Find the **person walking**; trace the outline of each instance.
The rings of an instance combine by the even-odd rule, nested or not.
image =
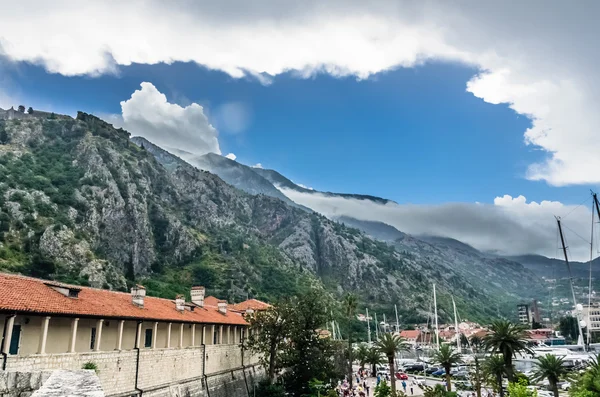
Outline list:
[[[406,393],[407,385],[405,381],[402,381],[401,385],[402,385],[404,392],[405,393]]]

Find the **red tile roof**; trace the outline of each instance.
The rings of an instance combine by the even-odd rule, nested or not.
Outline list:
[[[217,307],[218,305],[219,299],[213,296],[206,296],[204,299],[204,305],[206,306]]]
[[[400,332],[400,336],[403,338],[408,339],[415,339],[419,336],[420,332],[419,330],[404,330]]]
[[[220,313],[215,307],[197,307],[193,310],[177,311],[174,300],[145,296],[144,301],[144,308],[139,307],[133,304],[131,294],[79,286],[72,286],[45,280],[10,274],[0,273],[0,312],[35,313],[53,315],[130,319],[217,324],[248,325],[241,314],[229,311],[225,314]],[[49,284],[58,285],[80,290],[77,298],[68,297],[50,287]]]
[[[251,309],[256,311],[265,310],[271,307],[271,305],[262,301],[255,299],[251,299],[232,305],[232,309],[242,312],[246,311],[247,309]]]

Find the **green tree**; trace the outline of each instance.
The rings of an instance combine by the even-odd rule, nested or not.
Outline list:
[[[289,333],[282,355],[282,365],[287,369],[285,373],[285,387],[291,395],[299,397],[310,393],[309,384],[313,379],[327,381],[331,378],[336,378],[343,375],[335,373],[332,357],[335,355],[334,344],[327,338],[320,338],[317,330],[323,327],[329,317],[328,301],[325,297],[322,290],[314,289],[303,293],[299,296],[290,299],[289,304],[292,309],[286,328]]]
[[[446,376],[447,387],[448,391],[451,391],[451,376],[450,374],[452,366],[462,362],[462,358],[461,354],[456,351],[451,345],[447,344],[442,344],[433,356],[434,361],[439,362],[445,370]]]
[[[356,295],[349,293],[344,297],[343,310],[344,308],[344,313],[350,324],[354,318],[358,303]],[[352,360],[353,356],[352,347],[352,329],[349,325],[348,332],[348,372],[347,372],[350,385],[352,389],[353,379]]]
[[[514,382],[514,370],[512,361],[517,352],[531,352],[525,340],[526,334],[526,329],[523,325],[510,322],[506,320],[497,320],[492,323],[490,327],[490,332],[483,339],[483,345],[490,353],[495,354],[500,353],[503,357],[506,372],[509,382]]]
[[[508,390],[510,397],[537,397],[537,391],[528,389],[527,382],[523,380],[519,380],[518,382],[512,382],[508,384]]]
[[[486,359],[483,364],[483,370],[486,377],[492,381],[500,395],[502,397],[504,396],[503,381],[503,376],[506,375],[506,370],[504,360],[502,355],[497,354],[493,354]]]
[[[369,358],[369,349],[367,345],[363,343],[361,343],[355,353],[355,357],[359,362],[361,371],[363,370]]]
[[[7,144],[9,143],[9,139],[8,134],[2,125],[0,125],[0,144]]]
[[[550,387],[553,392],[555,397],[558,397],[559,393],[558,386],[558,382],[562,379],[568,379],[569,374],[566,367],[565,368],[563,359],[551,354],[546,355],[538,358],[536,364],[536,368],[533,374],[533,378],[536,382],[544,379],[548,379]]]
[[[289,334],[287,327],[287,322],[292,314],[291,309],[287,303],[282,301],[278,304],[273,306],[267,310],[254,313],[249,319],[251,333],[248,339],[247,344],[248,349],[259,354],[261,363],[267,371],[269,383],[273,383],[277,369],[280,369],[280,349],[285,339]]]
[[[395,376],[395,357],[396,353],[403,349],[403,344],[404,340],[400,337],[389,333],[385,333],[379,340],[376,345],[380,352],[384,354],[387,357],[392,381],[391,382],[391,387],[392,393],[396,393]]]
[[[574,383],[570,389],[570,393],[571,397],[595,397],[600,396],[600,353],[591,363],[577,381]]]
[[[576,318],[571,316],[562,317],[559,321],[559,330],[564,337],[570,341],[577,341],[579,334],[579,330],[578,323]]]
[[[376,367],[384,363],[384,358],[383,358],[380,350],[376,347],[373,347],[369,349],[366,363],[370,364],[372,367],[372,375],[375,376],[376,372]]]

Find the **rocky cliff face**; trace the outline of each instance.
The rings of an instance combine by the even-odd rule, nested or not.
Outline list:
[[[425,312],[429,304],[431,282],[436,281],[440,294],[451,293],[457,296],[460,309],[481,319],[491,313],[483,302],[494,298],[511,299],[515,297],[481,284],[477,274],[467,274],[450,263],[436,263],[420,250],[418,255],[413,254],[405,242],[400,250],[375,240],[356,230],[263,194],[252,195],[238,190],[215,175],[198,169],[165,151],[138,146],[130,142],[128,132],[116,129],[96,117],[81,113],[77,119],[39,119],[0,121],[9,138],[9,143],[0,147],[0,269],[118,289],[124,289],[127,282],[143,281],[150,293],[171,297],[178,292],[186,292],[192,284],[205,284],[213,294],[239,299],[251,295],[266,299],[297,292],[307,283],[319,283],[335,297],[346,291],[357,292],[367,304],[388,307],[395,303],[406,317]],[[497,276],[491,268],[505,265],[490,263],[479,273]],[[513,277],[515,273],[502,270],[503,277]]]

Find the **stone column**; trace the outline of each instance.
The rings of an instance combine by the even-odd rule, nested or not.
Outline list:
[[[181,348],[183,347],[183,341],[184,327],[184,323],[181,323],[180,326],[179,336],[179,340],[178,347]]]
[[[117,334],[116,350],[122,350],[123,331],[124,327],[124,320],[120,320],[118,325]]]
[[[226,336],[227,336],[226,341],[227,344],[231,344],[231,326],[228,325],[227,327]]]
[[[6,331],[4,341],[3,349],[2,353],[9,354],[11,342],[14,323],[15,316],[8,316],[5,320],[6,324]]]
[[[191,333],[192,331],[191,338],[191,346],[194,347],[195,345],[195,341],[196,323],[192,324]]]
[[[40,354],[45,354],[46,345],[49,322],[51,318],[50,316],[47,316],[42,319],[41,330],[38,347],[38,349],[37,353]]]
[[[206,326],[204,325],[202,325],[202,329],[201,344],[207,344],[206,341],[205,332],[206,334]]]
[[[234,326],[233,331],[233,343],[236,344],[238,343],[237,336],[237,326]]]
[[[158,322],[154,322],[153,328],[152,339],[152,344],[151,348],[154,349],[156,349],[157,334],[158,328]]]
[[[142,331],[142,327],[143,323],[141,322],[137,322],[136,327],[136,344],[134,347],[138,349],[140,348],[141,344]]]
[[[70,353],[74,353],[76,348],[76,340],[78,324],[79,318],[73,318],[71,322],[71,331],[70,335],[68,352]]]
[[[170,345],[171,337],[171,333],[172,323],[168,323],[166,341],[166,347],[168,348],[172,347]]]
[[[97,321],[96,328],[96,339],[94,349],[96,351],[100,351],[101,347],[102,328],[104,319],[100,319]]]
[[[220,325],[219,331],[219,335],[218,342],[219,344],[223,344],[223,325]]]

